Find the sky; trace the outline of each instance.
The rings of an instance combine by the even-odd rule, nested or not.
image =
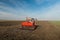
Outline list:
[[[26,17],[38,18],[36,19],[40,20],[60,20],[60,0],[0,0],[0,20],[25,20]]]

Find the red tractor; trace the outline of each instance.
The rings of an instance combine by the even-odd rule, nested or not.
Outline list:
[[[36,29],[37,27],[36,19],[32,18],[26,18],[26,21],[25,21],[21,23],[22,29]]]

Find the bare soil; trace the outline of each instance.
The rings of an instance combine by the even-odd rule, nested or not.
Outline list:
[[[22,30],[20,29],[20,25],[22,21],[13,21],[15,22],[11,21],[6,22],[8,21],[4,22],[0,22],[0,40],[60,40],[60,27],[57,26],[52,24],[47,21],[39,21],[38,24],[39,25],[36,30]]]

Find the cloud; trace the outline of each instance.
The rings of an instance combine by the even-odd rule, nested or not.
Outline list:
[[[5,19],[3,20],[11,19],[9,20],[13,19],[12,20],[17,18],[16,15],[10,13],[4,12],[1,11],[0,14],[0,19]]]
[[[24,8],[26,7],[21,3],[22,8],[21,6],[20,8],[19,5],[17,5],[18,4],[20,4],[20,3],[18,3],[16,4],[16,3],[15,1],[14,4],[15,2],[16,6],[18,7],[15,8],[13,8],[9,6],[6,5],[8,4],[5,4],[1,2],[0,1],[1,6],[0,4],[0,19],[4,19],[8,20],[6,19],[14,20],[12,19],[17,20],[21,20],[25,18],[27,14],[26,10]],[[12,1],[11,0],[11,2],[12,2]]]
[[[46,12],[44,12],[41,14],[39,19],[44,20],[60,20],[60,3],[58,3],[49,8],[48,9]]]
[[[19,13],[22,14],[22,13],[26,13],[27,12],[30,5],[28,3],[26,3],[26,1],[22,0],[19,1],[18,0],[9,0],[8,2],[10,2],[11,4],[8,3],[0,2],[1,5],[0,5],[0,10],[10,11],[11,12],[19,14]],[[13,7],[11,7],[12,5],[11,4],[13,4]],[[16,7],[14,8],[14,4]],[[11,5],[9,6],[9,5]],[[22,1],[22,2],[21,1]],[[9,5],[8,5],[9,4]]]
[[[8,20],[21,20],[24,19],[26,16],[29,16],[29,17],[34,17],[34,18],[37,18],[41,20],[60,20],[60,3],[57,3],[56,0],[34,0],[36,2],[36,4],[30,2],[28,3],[28,1],[24,1],[24,0],[8,0],[8,1],[5,1],[8,2],[8,3],[5,3],[5,2],[0,2],[1,5],[0,5],[0,19],[8,19]],[[36,6],[36,4],[41,6]],[[50,6],[47,6],[48,5],[48,2]],[[53,5],[50,5],[50,4],[53,4]],[[44,5],[43,7],[42,5]],[[47,2],[47,3],[44,3]],[[42,5],[39,5],[42,4]],[[56,2],[56,3],[55,2]],[[10,4],[9,3],[10,3]],[[53,4],[54,3],[54,4]],[[36,7],[35,6],[36,6]],[[46,6],[47,6],[47,7]]]
[[[25,20],[24,16],[21,16],[11,13],[1,11],[0,14],[0,20]]]
[[[37,5],[41,5],[46,4],[44,5],[48,4],[46,5],[51,5],[59,1],[60,0],[35,0],[35,2]]]

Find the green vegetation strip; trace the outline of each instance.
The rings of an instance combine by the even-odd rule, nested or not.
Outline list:
[[[49,22],[55,25],[60,25],[60,21],[51,21]]]

